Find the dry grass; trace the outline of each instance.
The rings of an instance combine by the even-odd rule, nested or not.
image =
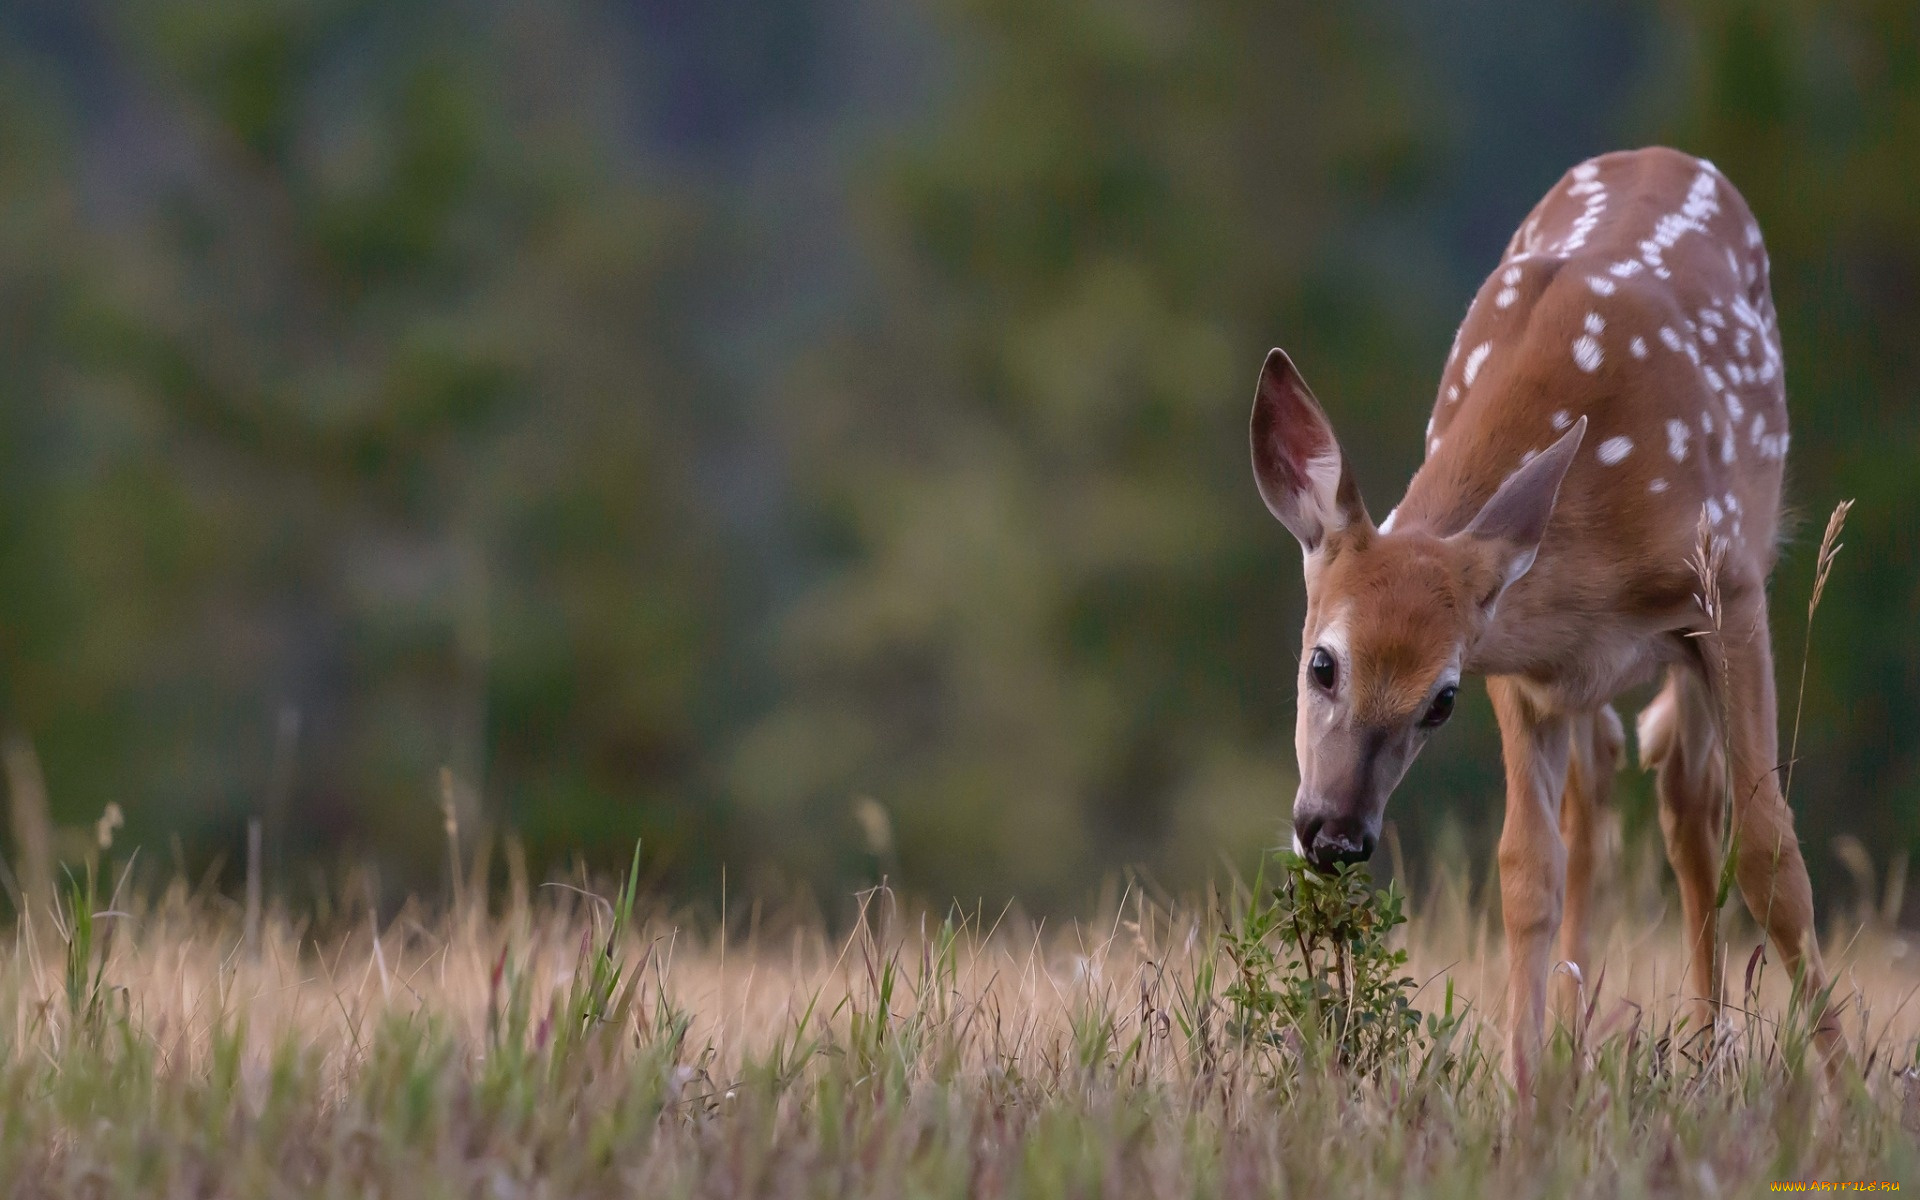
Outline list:
[[[1444,876],[1415,903],[1410,948],[1423,1007],[1441,1006],[1449,983],[1469,1014],[1461,1037],[1361,1079],[1235,1039],[1223,994],[1219,899],[1159,903],[1130,888],[1096,920],[1043,927],[1013,914],[924,915],[879,892],[850,936],[829,936],[818,920],[736,919],[724,937],[710,923],[644,907],[622,924],[617,896],[552,887],[436,917],[414,904],[385,922],[339,907],[320,934],[266,911],[249,953],[243,911],[175,885],[146,902],[120,898],[69,961],[72,919],[29,925],[0,966],[0,1175],[17,1195],[1021,1195],[1748,1195],[1779,1179],[1902,1180],[1917,1175],[1910,1076],[1920,1042],[1920,957],[1866,905],[1853,925],[1828,936],[1862,1077],[1829,1095],[1805,1067],[1805,1037],[1744,929],[1730,934],[1731,995],[1743,998],[1715,1040],[1671,1028],[1684,969],[1653,852],[1617,856],[1590,994],[1559,1038],[1534,1115],[1519,1112],[1497,1066],[1498,917],[1455,876]]]

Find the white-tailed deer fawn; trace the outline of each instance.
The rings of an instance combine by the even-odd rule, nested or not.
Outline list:
[[[1624,737],[1611,699],[1664,670],[1665,686],[1637,722],[1642,760],[1656,771],[1660,818],[1682,899],[1693,1029],[1711,1024],[1722,995],[1715,908],[1723,799],[1731,788],[1737,879],[1747,905],[1809,997],[1826,988],[1806,871],[1778,777],[1776,700],[1765,587],[1776,553],[1787,429],[1782,365],[1761,235],[1741,197],[1711,164],[1664,148],[1610,154],[1577,166],[1537,204],[1472,303],[1443,371],[1420,467],[1400,504],[1376,527],[1327,418],[1284,352],[1272,350],[1261,373],[1251,425],[1253,467],[1264,503],[1303,545],[1308,604],[1298,682],[1295,848],[1321,867],[1371,854],[1389,796],[1424,743],[1447,720],[1463,675],[1486,675],[1505,751],[1506,810],[1498,857],[1508,956],[1512,1070],[1524,1092],[1543,1033],[1545,994],[1555,954],[1587,971],[1596,810],[1607,801]],[[1703,526],[1722,550],[1716,613],[1707,613],[1693,557]],[[1830,1065],[1845,1053],[1832,1014],[1821,1013],[1818,1039]]]

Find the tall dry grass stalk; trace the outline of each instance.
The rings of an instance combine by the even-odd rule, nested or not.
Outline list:
[[[1715,700],[1714,711],[1722,772],[1722,822],[1719,842],[1722,855],[1716,890],[1716,907],[1725,907],[1737,873],[1738,833],[1735,790],[1729,736],[1731,721],[1726,645],[1725,612],[1722,583],[1727,547],[1716,531],[1704,506],[1697,522],[1695,544],[1686,561],[1696,580],[1695,600],[1701,609],[1705,627],[1690,633],[1700,647],[1709,688]]]
[[[20,733],[10,733],[0,743],[0,765],[4,765],[11,829],[15,854],[15,871],[21,893],[19,900],[23,911],[41,916],[50,913],[54,900],[53,830],[43,773],[33,743]]]
[[[1798,747],[1804,707],[1804,697],[1810,661],[1811,636],[1815,617],[1838,554],[1844,545],[1839,540],[1854,500],[1848,499],[1839,502],[1831,513],[1823,534],[1816,560],[1816,572],[1807,610],[1807,620],[1803,636],[1802,662],[1797,690],[1795,712],[1788,756],[1786,760],[1783,793],[1790,798],[1793,775],[1798,759]]]
[[[264,902],[263,823],[258,819],[250,819],[247,823],[247,849],[243,933],[243,945],[250,956],[258,953],[260,924]]]

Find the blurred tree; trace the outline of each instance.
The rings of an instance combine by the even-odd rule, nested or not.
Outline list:
[[[239,813],[267,809],[272,831],[298,848],[347,846],[417,870],[439,859],[438,768],[451,765],[469,832],[485,796],[541,850],[616,846],[646,832],[659,862],[709,824],[692,785],[721,578],[682,464],[701,386],[675,341],[701,222],[690,196],[638,175],[618,137],[618,79],[595,12],[572,5],[210,2],[134,3],[99,13],[100,68],[123,98],[117,120],[153,162],[119,180],[117,213],[86,228],[65,301],[34,310],[55,315],[65,363],[11,374],[45,424],[30,472],[34,503],[16,509],[6,667],[14,719],[39,739],[57,808],[74,820],[120,798],[140,835],[234,842]]]
[[[1254,499],[1246,464],[1245,415],[1260,354],[1277,339],[1296,350],[1365,453],[1374,413],[1429,388],[1427,366],[1413,361],[1369,238],[1415,192],[1423,169],[1421,125],[1382,15],[1366,6],[1057,2],[965,5],[952,24],[961,79],[937,130],[894,158],[869,200],[881,279],[875,304],[853,331],[797,369],[781,407],[822,579],[782,620],[779,650],[791,686],[784,702],[740,739],[732,785],[789,857],[804,848],[822,870],[853,794],[870,792],[891,808],[908,883],[935,891],[1011,891],[1046,904],[1129,860],[1190,880],[1227,852],[1242,861],[1275,838],[1291,796],[1290,700],[1299,604],[1295,551]]]
[[[22,764],[11,752],[63,709],[96,734],[113,732],[116,715],[98,703],[101,663],[82,654],[95,632],[88,626],[83,574],[71,556],[64,531],[73,524],[79,489],[62,465],[74,435],[56,398],[60,372],[60,315],[72,299],[79,262],[77,198],[65,171],[71,130],[49,95],[53,81],[45,68],[9,42],[0,42],[0,664],[0,735],[7,739],[11,766]],[[20,875],[38,873],[11,849]]]

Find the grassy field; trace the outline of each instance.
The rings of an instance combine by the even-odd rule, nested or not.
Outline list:
[[[1604,961],[1560,1035],[1533,1115],[1520,1112],[1500,1072],[1498,917],[1454,875],[1424,888],[1400,929],[1382,904],[1361,905],[1377,924],[1352,931],[1345,978],[1373,982],[1315,1008],[1289,909],[1240,894],[1169,903],[1121,886],[1092,920],[1041,925],[1012,912],[924,913],[879,890],[845,936],[830,936],[822,919],[753,909],[717,919],[661,910],[582,880],[379,918],[334,899],[305,927],[176,884],[145,899],[103,894],[28,925],[0,963],[0,1175],[13,1195],[773,1196],[1753,1195],[1777,1181],[1914,1181],[1920,1091],[1910,1090],[1920,1029],[1920,956],[1867,909],[1828,937],[1861,1077],[1832,1093],[1821,1087],[1776,969],[1752,962],[1749,930],[1729,936],[1729,995],[1740,998],[1716,1037],[1689,1039],[1672,1025],[1682,964],[1652,854],[1627,854],[1608,895]],[[1325,1014],[1347,1003],[1335,1034],[1299,1013]]]

